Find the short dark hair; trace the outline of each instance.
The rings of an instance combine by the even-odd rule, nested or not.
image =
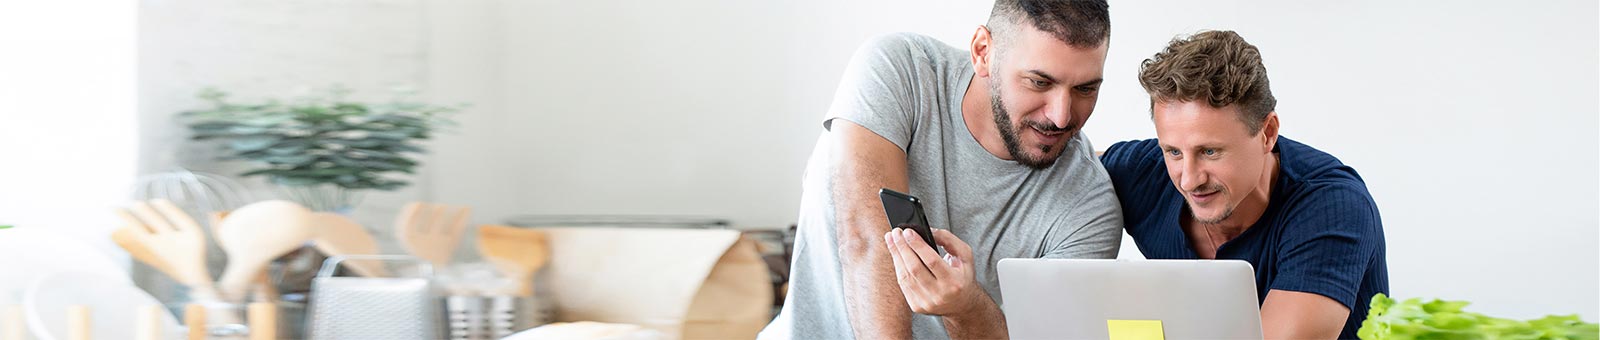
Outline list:
[[[1276,101],[1270,90],[1269,81],[1259,50],[1233,31],[1201,31],[1191,36],[1174,38],[1164,50],[1143,61],[1139,70],[1140,85],[1150,94],[1152,107],[1157,102],[1182,102],[1205,100],[1212,108],[1220,108],[1237,103],[1240,113],[1239,118],[1246,126],[1250,135],[1259,132],[1268,114],[1275,110]]]
[[[1009,41],[1017,30],[1017,26],[1024,20],[1038,30],[1049,33],[1059,40],[1071,46],[1083,48],[1097,47],[1108,40],[1110,28],[1108,5],[1104,0],[996,0],[987,25],[992,38],[1005,42]]]

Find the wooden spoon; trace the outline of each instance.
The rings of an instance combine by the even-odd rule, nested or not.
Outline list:
[[[312,212],[301,205],[289,201],[274,200],[254,203],[235,210],[228,215],[216,229],[218,244],[229,253],[228,265],[218,284],[223,295],[231,301],[241,301],[250,284],[259,277],[271,260],[300,247],[312,236],[311,224]]]
[[[479,250],[482,256],[508,277],[518,282],[517,296],[532,296],[534,287],[534,274],[548,262],[549,254],[547,237],[542,231],[498,225],[483,225],[478,227],[479,233]]]
[[[269,272],[264,270],[259,275],[251,290],[253,295],[252,302],[275,302],[279,293],[270,279]],[[224,211],[222,212],[212,212],[209,217],[209,224],[212,229],[212,235],[218,235],[223,220],[230,212]],[[234,315],[231,313],[222,313],[222,315]],[[223,246],[219,243],[219,247]],[[224,251],[229,251],[225,248]]]
[[[373,237],[358,223],[345,216],[337,214],[324,212],[317,212],[312,215],[312,225],[315,230],[313,242],[317,250],[328,256],[349,255],[375,255],[379,253],[378,245]],[[349,266],[356,274],[367,277],[385,277],[389,275],[383,265],[374,261],[366,260],[348,260],[341,263]]]

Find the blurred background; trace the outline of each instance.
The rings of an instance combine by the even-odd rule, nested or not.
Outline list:
[[[404,202],[421,200],[471,206],[473,223],[501,223],[523,215],[656,216],[716,219],[738,230],[783,230],[795,221],[801,172],[846,61],[860,43],[876,35],[909,30],[963,47],[988,14],[990,1],[767,1],[262,0],[64,1],[0,2],[0,224],[47,230],[83,240],[122,263],[129,260],[105,235],[120,225],[108,209],[126,204],[141,176],[183,169],[230,176],[256,196],[273,196],[275,185],[257,177],[238,177],[251,163],[217,160],[226,153],[217,143],[198,141],[178,113],[211,107],[196,94],[211,86],[242,102],[282,98],[342,85],[358,100],[384,100],[396,87],[414,89],[417,100],[440,105],[467,104],[425,142],[410,184],[393,191],[370,190],[348,213],[363,224],[388,226]],[[1592,0],[1554,1],[1277,2],[1265,1],[1111,1],[1113,37],[1098,109],[1084,130],[1099,149],[1118,141],[1154,137],[1146,96],[1135,81],[1136,66],[1175,36],[1205,29],[1233,29],[1262,50],[1278,100],[1283,134],[1337,156],[1363,175],[1384,216],[1392,295],[1467,300],[1485,314],[1519,318],[1576,313],[1590,321],[1600,318],[1600,25],[1600,6]],[[1140,257],[1132,243],[1125,240],[1122,257]]]

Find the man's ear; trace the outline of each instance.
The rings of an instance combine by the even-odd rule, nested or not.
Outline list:
[[[977,76],[982,77],[989,77],[989,64],[993,56],[992,43],[992,39],[989,29],[985,26],[980,25],[975,32],[971,42],[970,51],[973,66]]]
[[[1263,123],[1261,132],[1266,152],[1270,153],[1278,140],[1279,124],[1279,120],[1274,110],[1268,114]]]

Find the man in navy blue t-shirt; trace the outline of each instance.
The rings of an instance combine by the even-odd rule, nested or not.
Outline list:
[[[1327,153],[1278,135],[1279,120],[1258,49],[1231,31],[1207,31],[1172,41],[1165,50],[1142,62],[1139,81],[1150,95],[1157,139],[1113,144],[1101,158],[1110,175],[1125,216],[1126,229],[1144,256],[1153,259],[1243,259],[1254,266],[1265,338],[1296,339],[1355,338],[1372,296],[1388,290],[1384,240],[1378,209],[1357,172]]]

